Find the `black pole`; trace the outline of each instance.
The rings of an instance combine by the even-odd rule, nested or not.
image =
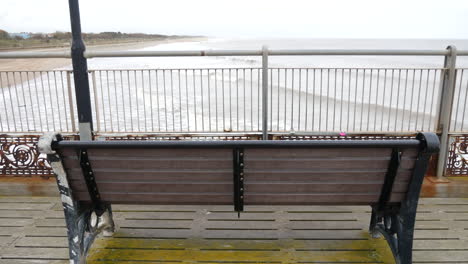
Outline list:
[[[92,114],[90,93],[88,73],[87,65],[87,61],[84,56],[84,52],[86,48],[82,39],[79,6],[78,0],[69,0],[70,18],[71,22],[72,40],[71,51],[76,98],[80,137],[81,140],[92,140],[92,133],[93,129],[92,124]]]

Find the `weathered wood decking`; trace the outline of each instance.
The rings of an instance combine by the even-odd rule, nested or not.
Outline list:
[[[394,263],[389,249],[383,239],[371,240],[367,234],[367,230],[370,217],[370,208],[361,206],[350,206],[270,207],[264,206],[246,207],[246,212],[238,219],[230,206],[207,206],[203,207],[183,206],[131,206],[115,205],[114,209],[117,231],[113,237],[101,238],[96,241],[88,259],[90,263],[283,263]],[[57,197],[0,197],[0,263],[68,263],[67,239],[61,204]],[[417,218],[414,251],[414,263],[468,263],[468,198],[427,198],[421,200]]]

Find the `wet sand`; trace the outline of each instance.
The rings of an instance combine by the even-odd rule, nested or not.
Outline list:
[[[42,58],[40,59],[0,59],[0,71],[32,71],[51,70],[68,66],[71,68],[71,59],[59,58]],[[111,51],[121,50],[136,49],[163,44],[176,42],[199,41],[206,39],[202,37],[188,37],[186,38],[176,38],[161,40],[138,42],[95,45],[88,46],[89,49],[98,50],[113,50]],[[18,51],[62,51],[69,48],[49,48],[47,49],[34,49],[28,50],[22,49]]]

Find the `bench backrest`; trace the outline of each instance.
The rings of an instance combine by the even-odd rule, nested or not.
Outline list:
[[[101,142],[73,142],[61,141],[55,147],[60,156],[75,200],[84,201],[91,200],[80,161],[82,151],[85,150],[102,201],[112,203],[181,204],[185,205],[198,204],[231,205],[240,197],[244,205],[317,205],[324,204],[347,205],[371,205],[380,202],[385,188],[388,192],[386,200],[390,203],[398,203],[405,199],[410,184],[415,177],[422,179],[427,167],[427,158],[422,165],[416,162],[422,153],[434,151],[438,146],[428,148],[424,136],[416,140],[282,141],[181,142],[141,142],[123,141]]]

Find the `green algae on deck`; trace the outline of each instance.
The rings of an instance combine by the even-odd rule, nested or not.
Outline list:
[[[121,263],[148,262],[189,262],[218,263],[319,263],[352,262],[380,263],[391,264],[395,263],[390,249],[383,238],[374,239],[369,237],[369,233],[362,231],[362,239],[346,240],[297,240],[289,239],[267,240],[242,240],[220,239],[201,239],[197,238],[177,239],[118,238],[124,234],[115,233],[115,237],[98,239],[89,253],[88,263],[113,263],[117,261]]]

